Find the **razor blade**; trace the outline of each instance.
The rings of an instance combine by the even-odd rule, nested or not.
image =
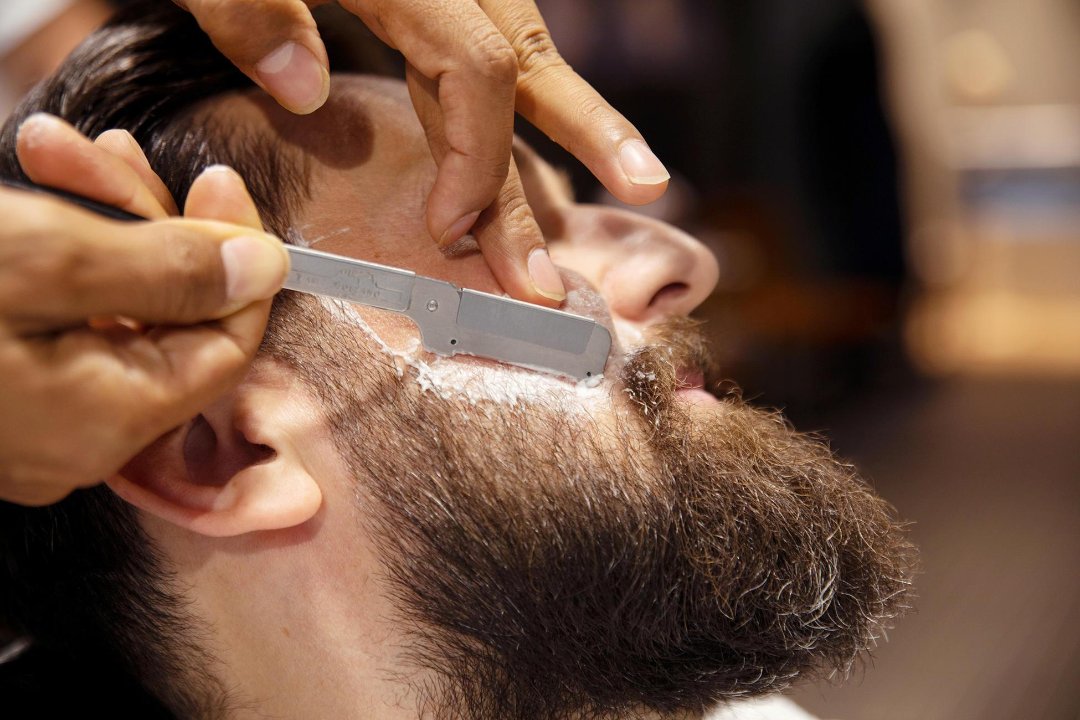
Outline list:
[[[490,359],[530,369],[582,380],[602,375],[613,342],[608,330],[593,319],[464,288],[400,268],[386,266],[293,245],[285,245],[292,264],[283,288],[295,291],[334,298],[405,315],[417,325],[424,348],[442,356],[467,355]],[[70,193],[28,183],[0,180],[0,185],[56,196],[103,216],[120,220],[136,221],[147,219]]]
[[[287,249],[293,263],[284,287],[288,289],[336,298],[405,315],[418,326],[423,346],[429,351],[446,356],[467,354],[579,379],[588,379],[602,374],[610,351],[611,339],[609,331],[593,319],[468,289],[401,269],[290,245]]]

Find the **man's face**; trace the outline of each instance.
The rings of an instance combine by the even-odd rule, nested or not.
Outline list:
[[[315,169],[312,198],[296,222],[302,242],[322,250],[404,268],[470,288],[503,294],[470,237],[447,252],[438,248],[428,239],[423,222],[425,195],[435,176],[435,166],[403,86],[391,82],[352,79],[339,81],[345,90],[335,95],[334,106],[307,122],[284,117],[275,108],[265,107],[276,127],[312,157]],[[547,241],[553,259],[566,273],[564,283],[571,292],[563,309],[593,317],[611,328],[615,346],[607,378],[611,380],[625,351],[640,345],[646,328],[665,318],[685,316],[709,295],[719,274],[714,256],[696,240],[668,225],[617,209],[575,204],[568,182],[520,141],[513,151],[529,201]],[[375,333],[403,355],[415,346],[416,331],[407,319],[358,309]],[[454,366],[506,370],[489,363],[454,361]],[[687,385],[702,385],[698,368],[687,368]],[[538,378],[503,372],[503,380],[516,376],[536,384]]]
[[[896,611],[907,586],[909,550],[887,508],[820,444],[797,435],[776,418],[731,400],[719,401],[700,391],[707,354],[686,315],[707,296],[716,281],[717,264],[705,248],[674,228],[618,210],[575,205],[559,175],[522,145],[515,152],[529,199],[557,264],[567,273],[568,310],[590,315],[613,328],[616,342],[602,384],[592,388],[475,358],[434,358],[420,349],[411,322],[377,311],[294,298],[274,319],[268,353],[287,359],[318,396],[347,472],[346,484],[359,522],[381,563],[380,586],[393,601],[410,662],[438,677],[429,692],[450,717],[515,717],[611,716],[635,711],[698,712],[718,699],[780,687],[808,670],[846,666]],[[382,80],[339,80],[330,107],[312,118],[294,119],[259,101],[229,99],[216,112],[237,122],[269,123],[285,143],[299,146],[312,161],[312,197],[296,220],[298,238],[315,248],[404,268],[488,292],[500,293],[481,255],[466,245],[446,254],[431,243],[423,225],[424,198],[435,168],[402,86]]]

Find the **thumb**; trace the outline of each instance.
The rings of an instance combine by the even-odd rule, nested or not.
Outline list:
[[[280,287],[288,271],[289,258],[280,240],[249,228],[213,221],[176,219],[128,224],[102,219],[50,198],[27,197],[23,192],[0,192],[0,213],[9,208],[11,241],[0,245],[0,314],[19,330],[30,332],[82,323],[94,316],[119,316],[151,324],[192,324],[225,317],[254,302],[271,297]]]
[[[244,73],[276,99],[286,109],[299,114],[311,113],[323,105],[328,97],[330,84],[327,54],[308,6],[322,3],[316,0],[306,3],[302,0],[184,0],[177,3],[190,12],[218,49]]]

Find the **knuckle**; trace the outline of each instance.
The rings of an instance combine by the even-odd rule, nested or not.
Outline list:
[[[590,124],[605,121],[610,117],[610,108],[606,103],[595,97],[590,96],[582,99],[578,107],[578,111],[581,117],[585,122]]]
[[[577,116],[576,126],[581,128],[604,129],[601,136],[609,136],[615,130],[620,128],[619,123],[614,119],[611,107],[598,95],[592,92],[581,93],[580,98],[575,101]],[[587,151],[593,141],[591,136],[586,133],[581,132],[567,134],[559,139],[569,153],[578,156]]]
[[[483,77],[500,85],[512,86],[516,84],[519,70],[517,55],[507,40],[501,35],[493,31],[490,35],[485,36],[481,41],[476,43],[471,53],[471,62],[474,70]]]
[[[212,243],[200,242],[190,234],[179,230],[169,229],[161,241],[161,257],[164,264],[164,285],[161,290],[169,308],[177,317],[199,319],[200,311],[210,299],[216,306],[224,300],[225,284],[218,254],[214,250]]]
[[[483,178],[499,187],[506,182],[509,173],[510,165],[510,159],[500,155],[498,156],[492,156],[482,159],[486,160],[485,171]]]
[[[535,224],[535,219],[531,208],[523,196],[514,196],[506,201],[503,205],[502,214],[505,222],[509,228],[516,230],[529,228]]]
[[[511,43],[515,49],[522,82],[531,79],[545,70],[564,64],[562,58],[546,28],[541,25],[529,25],[518,32],[514,37]]]

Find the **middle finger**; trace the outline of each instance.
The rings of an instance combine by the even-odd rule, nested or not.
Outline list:
[[[507,177],[513,129],[517,60],[512,47],[474,0],[413,0],[381,1],[343,0],[341,4],[359,16],[379,36],[400,50],[418,74],[429,81],[426,91],[438,106],[439,140],[431,146],[439,171],[428,199],[427,218],[429,233],[441,244],[453,242],[468,230],[471,219],[494,201]],[[432,129],[425,124],[430,142]]]

